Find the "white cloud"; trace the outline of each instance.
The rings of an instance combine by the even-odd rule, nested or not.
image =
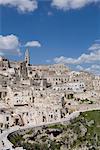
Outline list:
[[[39,41],[30,41],[26,43],[25,46],[26,47],[41,47],[41,45]]]
[[[22,46],[22,43],[20,43],[19,39],[16,35],[10,34],[12,35],[5,35],[7,36],[0,35],[0,55],[5,55],[5,54],[9,55],[7,54],[14,55],[19,55],[20,57],[21,54],[20,47],[37,47],[41,47],[41,45],[39,41],[31,41],[27,42],[24,46]]]
[[[91,63],[96,61],[100,61],[100,49],[99,51],[93,52],[92,52],[89,54],[82,54],[80,57],[76,58],[68,58],[63,56],[54,58],[54,61],[57,63],[73,64],[78,64],[87,63]]]
[[[85,69],[80,65],[77,65],[76,68],[77,69],[81,71]]]
[[[14,48],[18,47],[19,43],[18,39],[15,35],[11,34],[11,35],[4,36],[0,35],[0,49],[16,49]]]
[[[100,61],[100,44],[98,43],[96,43],[92,45],[88,50],[90,50],[90,53],[88,54],[83,53],[82,55],[77,58],[69,58],[62,56],[54,58],[54,62],[59,63],[70,64],[74,64],[72,65],[76,64],[79,65],[77,64],[89,63],[93,63],[98,61],[99,63]]]
[[[94,50],[92,51],[96,50],[100,50],[100,43],[96,43],[92,45],[88,50]]]
[[[89,67],[84,69],[84,70],[97,75],[100,75],[100,65],[98,64],[94,64]]]
[[[21,53],[19,48],[20,44],[18,37],[12,34],[10,35],[4,36],[0,35],[0,53],[3,54],[7,53],[10,54],[16,54],[20,55]]]
[[[88,49],[89,51],[89,53],[87,54],[84,53],[82,54],[77,58],[70,58],[62,56],[54,58],[54,62],[57,63],[61,63],[68,64],[75,68],[77,70],[81,70],[82,72],[82,70],[90,72],[95,74],[100,75],[100,43],[96,43],[94,44]],[[98,40],[97,42],[99,42]],[[87,66],[89,67],[86,67]]]
[[[37,1],[38,0],[0,0],[0,5],[14,7],[16,7],[18,11],[25,13],[23,12],[31,12],[35,10],[35,8],[36,10],[38,6]]]
[[[32,12],[38,8],[38,1],[40,0],[0,0],[0,5],[12,7],[18,8],[16,9],[20,12],[26,13],[24,12]],[[51,5],[59,9],[65,10],[74,9],[78,9],[84,7],[84,6],[89,4],[94,3],[100,2],[100,0],[50,0],[52,4]],[[48,15],[53,15],[50,13],[48,13]]]
[[[78,65],[77,64],[76,69],[80,71],[84,71],[92,73],[96,75],[100,75],[100,64],[99,63],[97,64],[93,64],[87,67],[82,67],[84,66]]]
[[[52,6],[54,6],[58,8],[59,9],[67,10],[72,9],[78,9],[84,7],[84,6],[89,4],[94,3],[100,2],[100,0],[52,0]]]

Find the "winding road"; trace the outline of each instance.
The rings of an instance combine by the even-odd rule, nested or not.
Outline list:
[[[22,147],[16,148],[11,147],[14,145],[7,139],[7,138],[10,133],[20,130],[27,129],[31,128],[38,127],[45,125],[47,125],[51,124],[64,122],[69,121],[72,119],[73,119],[79,116],[80,112],[83,112],[95,110],[100,110],[100,106],[95,105],[97,106],[95,108],[93,107],[94,108],[89,108],[89,107],[85,109],[77,111],[74,112],[69,115],[70,114],[66,115],[66,118],[59,120],[61,121],[56,121],[52,122],[44,123],[37,125],[29,125],[21,127],[19,126],[15,126],[8,129],[4,131],[2,131],[4,132],[0,134],[0,150],[23,150],[23,148]]]

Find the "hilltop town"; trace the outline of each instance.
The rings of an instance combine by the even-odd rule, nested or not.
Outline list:
[[[28,48],[25,53],[25,59],[19,62],[15,61],[10,61],[4,57],[0,56],[0,130],[1,134],[6,130],[15,126],[24,127],[34,125],[34,126],[49,123],[60,122],[68,117],[68,115],[72,114],[73,112],[91,110],[100,107],[100,77],[90,73],[83,71],[77,72],[79,71],[73,71],[69,68],[63,64],[43,65],[30,65],[30,56]],[[3,145],[1,140],[0,144]]]

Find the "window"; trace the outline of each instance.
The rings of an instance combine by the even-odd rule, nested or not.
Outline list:
[[[53,118],[53,115],[51,115],[51,118]]]
[[[9,117],[6,117],[6,121],[9,121]]]
[[[6,130],[9,126],[8,124],[5,124],[5,125]]]
[[[14,96],[18,96],[17,92],[16,94],[15,92]]]

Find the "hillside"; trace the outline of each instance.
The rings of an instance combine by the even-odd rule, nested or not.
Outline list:
[[[65,123],[61,124],[55,124],[47,126],[39,127],[40,128],[31,129],[27,133],[19,134],[21,135],[17,134],[14,133],[8,136],[9,140],[13,143],[15,147],[19,146],[23,146],[26,150],[100,150],[100,111],[88,111],[90,112],[85,112],[80,114],[80,116],[73,120],[71,120],[69,125]]]

